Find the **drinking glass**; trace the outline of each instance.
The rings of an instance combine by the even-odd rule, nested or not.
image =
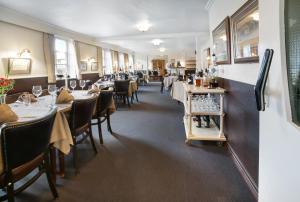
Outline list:
[[[31,103],[31,96],[28,92],[28,94],[25,94],[23,98],[23,102],[25,106],[29,106]]]
[[[54,105],[55,101],[54,103],[55,98],[54,100],[57,90],[57,89],[56,85],[48,85],[48,93],[52,96],[51,105]]]
[[[70,82],[70,86],[73,90],[73,92],[76,87],[76,80],[71,80]]]
[[[82,91],[85,86],[86,85],[86,81],[84,80],[80,80],[79,83],[79,85],[82,89]]]
[[[42,93],[42,89],[41,85],[36,85],[38,86],[33,86],[32,89],[32,93],[37,99]]]

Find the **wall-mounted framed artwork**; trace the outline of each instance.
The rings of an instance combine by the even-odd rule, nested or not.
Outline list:
[[[29,58],[8,58],[8,72],[10,75],[23,74],[30,74],[31,70],[31,59]]]
[[[82,72],[87,71],[87,62],[85,61],[80,61],[80,71]]]
[[[96,62],[92,62],[91,65],[91,71],[98,71],[98,63]]]
[[[259,40],[259,19],[258,0],[249,0],[237,11],[231,17],[232,31],[233,49],[234,63],[255,63],[259,62],[258,50]]]
[[[212,34],[213,40],[213,53],[215,54],[216,60],[216,64],[231,64],[231,49],[230,30],[230,22],[229,17],[227,17],[213,30]]]

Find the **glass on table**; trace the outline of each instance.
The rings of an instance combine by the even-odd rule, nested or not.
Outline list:
[[[42,93],[42,89],[41,85],[35,85],[37,86],[33,86],[32,89],[32,93],[37,99]]]
[[[76,85],[76,80],[71,80],[70,82],[70,86],[73,90],[74,92],[74,88],[75,90],[77,83]]]
[[[79,85],[82,89],[82,91],[85,86],[86,85],[86,81],[84,80],[80,80],[79,83]]]
[[[52,107],[55,103],[55,99],[54,99],[57,92],[57,88],[56,85],[48,85],[48,93],[52,96],[51,105]]]

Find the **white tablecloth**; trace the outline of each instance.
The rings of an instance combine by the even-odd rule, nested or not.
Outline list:
[[[164,77],[164,81],[162,82],[164,82],[164,86],[167,91],[169,87],[169,86],[173,84],[173,82],[177,80],[179,78],[176,76],[167,76],[169,77]]]
[[[181,81],[175,81],[173,84],[172,88],[171,93],[172,98],[183,103],[184,99],[184,92],[183,83],[185,82]]]
[[[65,154],[69,153],[71,149],[71,145],[73,145],[72,137],[67,118],[64,113],[70,111],[72,104],[70,103],[68,104],[57,104],[57,111],[51,135],[50,142],[56,148]],[[38,99],[38,102],[30,104],[29,106],[26,106],[22,103],[16,103],[10,104],[11,109],[17,114],[19,118],[17,122],[22,122],[35,120],[45,116],[49,113],[50,109],[50,105],[53,101],[51,96],[43,96]],[[75,100],[82,99],[87,99],[92,97],[94,95],[90,95],[85,91],[73,91],[72,94]],[[0,174],[3,170],[3,164],[1,152],[0,148]],[[114,101],[110,107],[111,114],[115,111]]]

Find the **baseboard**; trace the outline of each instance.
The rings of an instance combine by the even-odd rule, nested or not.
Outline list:
[[[258,199],[258,187],[257,185],[243,164],[240,160],[238,156],[230,144],[231,143],[227,143],[227,145],[229,152],[230,153],[237,168],[241,174],[249,188],[253,195],[256,199],[257,201]]]

